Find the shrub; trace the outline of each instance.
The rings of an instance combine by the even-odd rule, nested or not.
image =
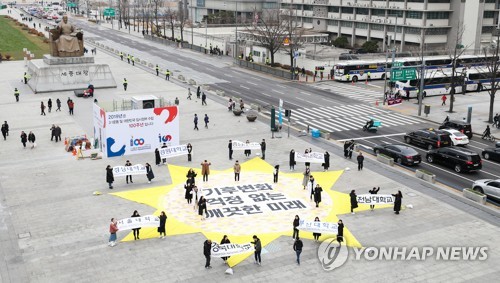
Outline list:
[[[338,36],[333,42],[333,43],[336,47],[343,48],[347,47],[349,43],[347,37],[343,36]]]
[[[24,27],[23,25],[22,30],[27,31],[30,29],[28,27]]]
[[[9,54],[6,54],[5,57],[6,60],[9,60],[13,57]]]
[[[306,75],[311,76],[315,75],[314,74],[314,72],[307,70],[306,71]]]
[[[43,32],[38,32],[38,36],[43,37],[45,36]]]
[[[290,70],[291,68],[291,66],[289,65],[283,65],[280,67],[286,70]]]
[[[46,37],[43,41],[43,43],[49,43],[49,41]]]
[[[273,66],[274,67],[280,68],[282,65],[279,63],[274,63]]]

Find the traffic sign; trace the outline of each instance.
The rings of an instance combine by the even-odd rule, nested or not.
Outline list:
[[[392,69],[391,71],[391,75],[390,80],[394,82],[395,81],[412,80],[416,79],[416,69],[414,68],[407,68],[405,69]]]
[[[115,9],[113,8],[105,8],[103,11],[103,15],[107,17],[114,17],[115,15]]]
[[[403,62],[394,62],[393,67],[402,67],[403,66]]]
[[[290,39],[287,37],[285,37],[283,41],[283,45],[286,46],[290,45]]]

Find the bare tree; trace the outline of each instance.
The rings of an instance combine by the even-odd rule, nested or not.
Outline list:
[[[488,119],[488,123],[493,123],[494,103],[497,90],[499,87],[499,82],[496,80],[499,74],[500,64],[499,60],[500,36],[500,29],[495,29],[494,34],[496,37],[496,41],[493,42],[491,48],[489,48],[492,55],[488,55],[487,48],[484,48],[484,53],[487,69],[487,76],[490,84],[490,88],[488,89],[488,93],[490,97],[490,101]]]
[[[454,105],[456,90],[456,86],[461,85],[463,86],[463,82],[464,82],[462,73],[457,76],[456,72],[459,57],[463,54],[466,49],[462,44],[462,38],[465,30],[465,26],[463,24],[459,24],[459,26],[456,31],[456,41],[451,51],[449,52],[452,65],[451,82],[450,96],[449,111],[447,112],[453,113],[453,109]],[[465,93],[466,89],[462,89],[462,92]]]
[[[261,45],[269,50],[271,57],[271,65],[275,64],[274,63],[274,56],[277,51],[283,46],[283,42],[287,35],[287,22],[286,17],[283,17],[279,9],[269,9],[263,16],[259,23],[252,28],[254,29],[247,28],[247,31],[255,36],[255,40],[259,42]]]
[[[176,13],[175,11],[169,8],[168,7],[167,14],[167,18],[170,25],[171,31],[171,39],[174,40],[175,40],[175,36],[174,29],[175,27]]]
[[[179,40],[182,42],[184,41],[183,34],[184,28],[187,21],[187,19],[184,5],[179,5],[179,10],[177,14],[178,21],[180,32],[181,39]]]
[[[285,51],[289,56],[290,60],[290,66],[294,67],[294,53],[302,46],[303,42],[302,43],[304,32],[305,30],[301,28],[294,13],[290,5],[290,8],[282,12],[283,23],[285,28],[286,38],[288,38],[288,45]]]
[[[158,15],[159,5],[161,0],[152,0],[154,7],[154,15],[156,27],[156,28],[158,32]]]

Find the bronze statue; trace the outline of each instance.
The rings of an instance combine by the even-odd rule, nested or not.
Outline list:
[[[64,14],[63,19],[56,28],[50,30],[51,51],[51,55],[55,57],[76,57],[83,56],[84,52],[83,40],[83,36],[82,32],[76,32],[76,27],[68,22],[68,17]]]

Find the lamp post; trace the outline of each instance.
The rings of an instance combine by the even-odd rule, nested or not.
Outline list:
[[[392,55],[391,72],[395,61],[396,41],[397,28],[398,14],[388,14],[387,17],[394,16],[396,17],[394,28],[394,45],[392,49]],[[386,102],[387,82],[387,73],[384,77],[384,86],[383,97],[382,101],[384,106]],[[390,45],[390,41],[388,36],[386,42],[387,47],[384,47],[386,50],[385,70],[389,69],[388,68],[388,54],[389,50],[386,48]],[[392,82],[390,88],[392,94],[392,90],[393,92]]]

